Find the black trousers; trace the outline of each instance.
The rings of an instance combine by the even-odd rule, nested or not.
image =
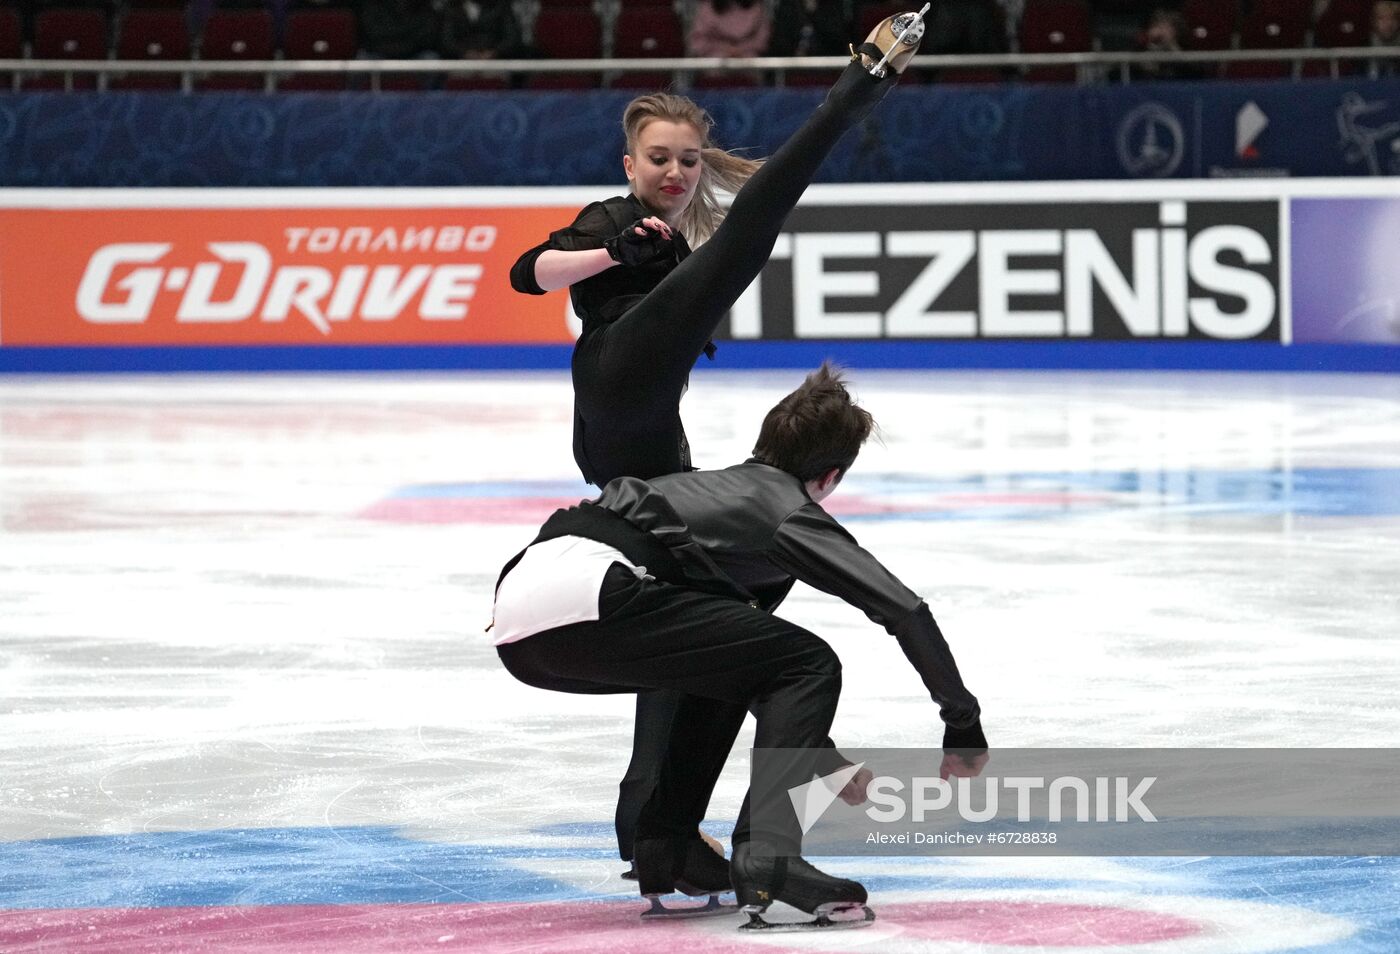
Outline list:
[[[691,461],[678,409],[691,369],[726,313],[767,263],[783,224],[829,153],[846,131],[867,114],[892,86],[891,80],[877,81],[856,63],[846,69],[816,111],[741,188],[719,229],[639,302],[610,324],[586,332],[575,349],[572,366],[575,401],[575,458],[585,478],[601,487],[618,476],[649,478],[688,469]]]
[[[840,695],[841,665],[825,641],[796,625],[739,602],[652,580],[639,580],[626,568],[616,564],[606,577],[600,597],[600,620],[555,628],[497,648],[503,664],[518,680],[540,688],[587,694],[663,690],[675,693],[675,709],[660,757],[656,783],[641,806],[636,827],[637,839],[693,837],[747,710],[757,717],[755,747],[810,751],[810,757],[798,755],[782,776],[794,785],[809,779],[829,732]],[[757,835],[787,854],[800,852],[800,832],[791,811],[765,812],[761,830],[755,829],[747,797],[736,822],[733,839],[736,844]]]

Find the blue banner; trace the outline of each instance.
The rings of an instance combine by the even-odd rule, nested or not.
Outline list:
[[[630,92],[261,94],[79,93],[0,94],[0,185],[45,187],[578,185],[621,181],[621,113]],[[915,86],[896,88],[868,122],[846,137],[817,178],[826,182],[970,181],[1153,178],[1277,175],[1304,176],[1393,175],[1400,171],[1400,80],[1231,83],[1206,82],[1072,87],[1017,85],[984,88]],[[821,90],[697,91],[696,98],[714,114],[719,142],[760,156],[773,152],[822,99]]]

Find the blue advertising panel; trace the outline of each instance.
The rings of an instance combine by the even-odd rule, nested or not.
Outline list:
[[[554,186],[621,182],[621,114],[631,92],[600,90],[552,92],[287,93],[283,94],[61,93],[0,94],[0,186],[88,187],[215,186]],[[1389,176],[1400,172],[1400,80],[1312,82],[1207,82],[1088,86],[1018,85],[967,87],[908,84],[894,90],[868,121],[842,141],[816,178],[832,183],[1199,178],[1246,176]],[[822,90],[765,88],[753,90],[700,90],[694,96],[715,116],[718,142],[757,155],[772,154],[821,100]]]
[[[1349,343],[1400,345],[1400,270],[1397,266],[1397,251],[1400,247],[1400,198],[1339,198],[1296,198],[1291,205],[1294,322],[1294,342]]]

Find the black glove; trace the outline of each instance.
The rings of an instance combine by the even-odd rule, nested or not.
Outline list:
[[[950,725],[946,726],[943,742],[943,749],[987,750],[988,745],[979,720],[966,728],[957,728]]]
[[[643,225],[640,218],[627,227],[618,235],[605,241],[604,245],[613,261],[628,266],[636,266],[646,263],[672,251],[672,242],[658,231],[654,231]],[[641,229],[645,234],[637,235],[637,229]]]

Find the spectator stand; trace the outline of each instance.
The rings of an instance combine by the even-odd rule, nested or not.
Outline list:
[[[154,0],[155,6],[130,8],[114,18],[102,7],[43,7],[29,16],[0,0],[0,81],[10,90],[327,90],[401,88],[504,89],[692,87],[700,73],[744,73],[762,69],[775,85],[827,84],[845,59],[835,56],[759,57],[727,60],[687,58],[678,54],[688,24],[687,5],[669,0],[519,0],[515,5],[525,50],[510,59],[361,60],[356,18],[347,7],[304,8],[288,10],[280,42],[271,8],[213,9],[204,22],[191,25],[186,13]],[[1255,0],[1247,17],[1215,0],[1185,0],[1181,7],[1187,30],[1181,52],[1108,50],[1094,31],[1100,21],[1082,0],[1038,0],[1013,28],[1019,49],[1009,53],[921,55],[905,83],[981,75],[981,81],[1076,82],[1129,82],[1135,65],[1158,63],[1193,64],[1201,75],[1281,80],[1389,71],[1400,62],[1400,47],[1370,46],[1370,9],[1365,0],[1333,0],[1314,18],[1315,5],[1304,0]],[[897,5],[877,0],[852,9],[853,37]]]

